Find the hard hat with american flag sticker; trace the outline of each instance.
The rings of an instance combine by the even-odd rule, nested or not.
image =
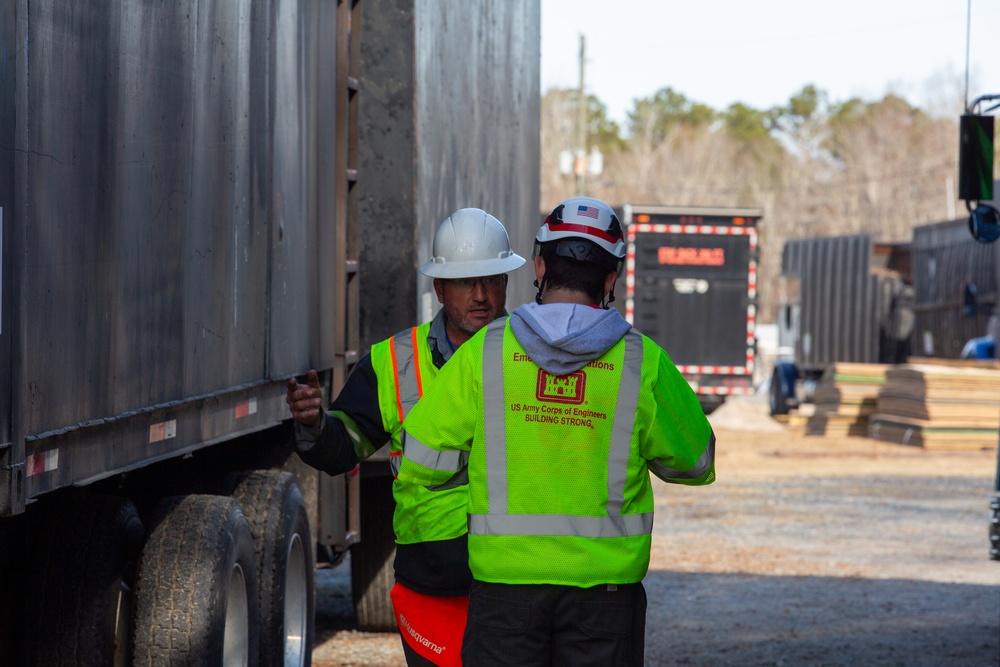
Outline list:
[[[536,234],[536,242],[540,244],[565,239],[577,238],[587,240],[595,244],[618,259],[623,259],[627,253],[621,223],[612,208],[600,200],[587,197],[573,197],[562,202],[548,215]]]

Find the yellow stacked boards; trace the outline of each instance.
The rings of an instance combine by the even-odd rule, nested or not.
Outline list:
[[[806,435],[868,435],[869,416],[876,411],[878,393],[885,380],[885,375],[892,365],[838,362],[825,369],[814,395],[815,410],[806,423]]]
[[[920,360],[920,363],[903,364],[887,370],[885,381],[878,396],[876,411],[869,416],[868,436],[879,440],[919,446],[929,449],[972,450],[996,447],[1000,436],[1000,368],[993,364],[953,361],[947,362]]]

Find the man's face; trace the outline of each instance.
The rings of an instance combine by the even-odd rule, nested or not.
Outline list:
[[[506,273],[478,278],[444,279],[434,279],[434,285],[438,300],[442,303],[447,319],[447,329],[453,343],[457,345],[462,343],[484,326],[501,315],[505,306],[507,279]]]

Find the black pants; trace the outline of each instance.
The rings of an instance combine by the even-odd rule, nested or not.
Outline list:
[[[410,646],[405,637],[402,636],[402,632],[400,629],[401,641],[405,660],[407,667],[436,667],[435,663],[420,655]]]
[[[518,667],[639,666],[643,665],[646,597],[642,583],[597,586],[590,588],[554,585],[507,585],[475,581],[471,588],[468,620],[463,642],[462,656],[464,664],[477,667],[496,665],[514,665]]]

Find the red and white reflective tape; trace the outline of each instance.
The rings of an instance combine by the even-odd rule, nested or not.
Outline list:
[[[678,365],[677,368],[682,374],[693,373],[720,375],[748,375],[752,372],[749,368],[733,366],[724,366]]]
[[[257,398],[253,397],[246,401],[239,402],[235,407],[235,418],[240,419],[257,413]]]
[[[633,241],[637,233],[673,233],[696,234],[731,235],[747,236],[751,237],[751,247],[756,247],[757,237],[757,230],[753,227],[746,227],[711,225],[695,225],[665,224],[637,223],[628,226],[628,239]]]
[[[31,476],[55,470],[58,468],[59,450],[56,448],[48,450],[34,453],[27,456],[25,462],[26,476]]]
[[[734,235],[747,236],[751,250],[756,249],[758,236],[756,227],[735,227],[712,225],[691,225],[638,223],[627,226],[627,235],[628,241],[625,266],[626,294],[624,313],[627,322],[634,324],[636,265],[635,238],[638,233],[653,233]],[[701,369],[714,367],[687,366],[681,368],[682,372],[716,372],[732,374],[748,374],[752,371],[754,363],[753,347],[755,339],[755,306],[751,303],[748,307],[747,319],[746,354],[746,368],[735,371],[726,370],[720,371],[707,371]],[[752,303],[757,298],[757,263],[752,259],[748,265],[748,283],[747,294]]]
[[[697,393],[713,395],[747,395],[756,393],[752,387],[706,387],[702,386],[697,389]]]

